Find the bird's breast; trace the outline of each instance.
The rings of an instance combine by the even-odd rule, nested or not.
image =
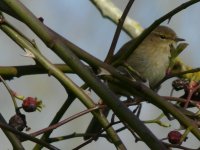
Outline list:
[[[155,49],[154,49],[155,47],[138,47],[130,56],[127,60],[126,62],[136,70],[140,75],[148,80],[150,85],[153,86],[157,84],[162,78],[164,78],[167,68],[169,65],[170,50],[168,45],[168,47],[158,47]]]

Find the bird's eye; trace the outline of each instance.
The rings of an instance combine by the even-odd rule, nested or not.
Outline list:
[[[166,36],[164,35],[160,35],[161,40],[162,39],[166,39]]]

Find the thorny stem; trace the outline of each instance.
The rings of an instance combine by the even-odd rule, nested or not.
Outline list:
[[[16,111],[18,107],[14,96],[13,93],[13,92],[9,86],[2,77],[0,74],[0,80],[1,80],[8,91],[12,99],[15,109]]]

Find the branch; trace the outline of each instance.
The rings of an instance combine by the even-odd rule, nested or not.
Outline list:
[[[119,20],[119,24],[118,22],[117,28],[115,32],[115,34],[113,38],[113,40],[111,44],[110,48],[105,60],[106,64],[107,62],[108,64],[112,57],[113,57],[117,42],[119,38],[120,33],[123,26],[124,22],[131,7],[134,1],[135,0],[129,0],[129,2],[126,7],[120,19]]]
[[[95,108],[88,109],[80,112],[74,115],[59,122],[55,124],[53,124],[46,128],[40,130],[30,134],[33,136],[37,136],[43,133],[51,131],[69,122],[79,117],[95,110],[99,109],[99,107],[93,107]]]
[[[103,17],[110,19],[110,20],[116,24],[118,24],[118,22],[120,18],[122,15],[122,11],[113,4],[111,0],[90,0],[97,8],[99,10]],[[126,33],[131,37],[134,38],[141,34],[141,33],[143,30],[143,29],[139,23],[129,17],[126,17],[123,28]]]
[[[24,148],[20,141],[17,137],[16,135],[11,132],[9,132],[9,131],[2,128],[2,130],[7,137],[11,143],[13,147],[13,149],[24,150]],[[8,126],[7,122],[6,121],[1,114],[0,112],[0,123],[2,123]]]
[[[58,34],[51,33],[53,32],[47,28],[21,3],[17,0],[16,1],[10,0],[2,0],[9,8],[13,10],[17,16],[39,36],[46,45],[50,48],[66,63],[72,68],[72,70],[80,76],[97,94],[116,114],[120,120],[123,120],[129,124],[131,128],[137,131],[140,136],[150,148],[155,149],[161,149],[165,150],[166,148],[138,118],[122,103],[114,93],[93,74],[86,68],[74,54],[69,46],[62,40]],[[117,148],[126,149],[117,135],[115,136],[109,132],[108,131],[112,131],[112,133],[116,132],[110,128],[107,130],[108,135],[113,137],[113,142]],[[44,62],[44,59],[40,59],[41,57],[37,59],[41,64],[45,64],[48,62]],[[31,47],[27,48],[35,55],[39,56]],[[82,95],[82,91],[78,94],[76,90],[76,95],[81,99],[83,98],[80,94]],[[97,119],[100,120],[97,115],[93,112]],[[67,87],[69,86],[68,83],[63,84]],[[137,129],[139,125],[140,129]],[[60,81],[64,80],[64,78],[61,80]],[[74,89],[72,87],[70,89]],[[55,67],[54,70],[55,72]],[[90,108],[92,107],[87,107]],[[105,128],[105,123],[104,126]]]
[[[15,77],[19,77],[27,75],[31,75],[44,74],[50,74],[48,75],[52,74],[46,70],[45,69],[45,68],[40,65],[27,65],[25,66],[0,66],[0,74],[5,80],[9,80]],[[54,64],[54,66],[60,70],[65,73],[73,73],[73,72],[70,67],[65,64]]]
[[[2,122],[0,122],[0,127],[5,130],[9,131],[17,135],[18,135],[23,138],[34,142],[39,144],[51,150],[59,150],[58,148],[54,147],[54,146],[47,143],[31,136],[17,130]],[[24,148],[19,148],[22,149]]]
[[[12,39],[21,47],[26,51],[32,52],[31,53],[33,58],[56,78],[57,78],[67,91],[69,91],[76,95],[87,108],[91,108],[95,107],[95,105],[91,98],[79,87],[69,78],[57,68],[38,51],[33,45],[28,42],[27,41],[24,36],[21,36],[14,27],[10,24],[1,16],[1,21],[0,28]],[[70,63],[66,63],[71,65],[70,67],[77,69],[82,74],[87,77],[91,77],[90,80],[95,79],[91,81],[94,81],[96,85],[98,84],[97,88],[100,90],[103,89],[105,94],[105,89],[108,87],[100,87],[98,86],[103,84],[99,81],[98,82],[96,77],[92,76],[87,67],[83,65],[77,57],[72,53],[69,50],[65,45],[63,45],[62,41],[58,40],[58,43],[52,44],[54,45],[56,50],[66,50],[71,54],[65,53],[63,54]],[[107,132],[109,136],[112,140],[116,147],[120,147],[121,149],[125,149],[125,147],[121,141],[113,128],[112,127],[107,130]],[[107,119],[105,117],[101,116],[99,112],[92,112],[93,114],[104,127],[106,127],[109,123]],[[112,98],[116,96],[114,96],[109,94],[108,92],[107,98]],[[20,10],[28,11],[23,6]],[[50,37],[50,41],[52,40],[52,36],[48,36],[48,40]],[[15,0],[16,4],[20,3]],[[27,12],[28,13],[23,13],[23,15],[29,13]],[[34,17],[33,18],[35,18],[38,22],[38,19]],[[41,24],[40,20],[38,24]],[[41,30],[43,31],[47,32],[45,30]],[[114,98],[115,100],[118,98]],[[46,42],[49,43],[49,41]],[[32,18],[31,20],[32,23]]]
[[[116,7],[111,1],[112,0],[90,0],[97,8],[99,10],[103,17],[110,19],[110,20],[116,24],[118,24],[118,20],[119,20],[122,13],[121,10]],[[140,24],[136,22],[136,21],[129,17],[127,17],[124,23],[123,30],[130,36],[134,39],[135,38],[140,35],[143,30]],[[179,69],[182,69],[178,71],[185,71],[192,68],[185,64],[179,58],[177,59],[176,60],[176,65],[178,62],[178,64],[180,63]],[[195,79],[191,77],[194,76],[196,80],[200,80],[200,73],[195,73],[194,75],[193,71],[191,74],[181,76],[181,77],[189,79]],[[193,0],[195,1],[189,1],[185,3],[178,7],[177,8],[181,10],[184,9],[189,6],[198,2],[200,1],[196,0]],[[172,12],[172,13],[176,13],[177,12]],[[170,19],[172,17],[170,16],[169,16]],[[153,29],[149,30],[152,31],[152,30]],[[127,46],[126,49],[128,49]],[[176,11],[178,12],[179,10]],[[168,16],[167,18],[168,20]],[[114,57],[116,57],[115,55]],[[118,62],[120,62],[119,60]]]
[[[124,77],[120,76],[117,74],[113,74],[114,77],[118,77],[119,80],[113,80],[112,77],[107,77],[106,79],[115,85],[120,85],[120,87],[128,92],[132,95],[137,95],[143,98],[149,102],[160,108],[162,110],[168,112],[174,116],[180,123],[182,125],[186,127],[192,127],[191,131],[200,141],[200,131],[194,121],[190,119],[179,110],[170,103],[166,101],[165,100],[165,99],[161,97],[153,91],[147,87],[145,85],[138,82],[133,82],[129,79],[127,79]],[[129,117],[130,116],[126,116],[127,120]],[[141,91],[143,92],[140,92]]]
[[[111,103],[113,99],[113,97],[110,97],[109,98],[111,98],[110,101],[109,101],[108,97],[106,98],[104,99],[107,103],[114,111],[119,117],[120,119],[125,121],[134,129],[136,129],[137,133],[140,134],[141,138],[145,138],[144,139],[151,148],[159,148],[157,147],[151,147],[152,145],[150,144],[157,142],[156,138],[153,136],[149,134],[146,133],[148,132],[139,131],[136,127],[140,126],[141,124],[137,125],[133,123],[136,121],[138,121],[138,119],[133,118],[133,115],[128,112],[127,111],[120,103],[116,103],[119,101],[114,102],[114,105],[112,104]],[[16,14],[16,15],[21,16],[18,18],[20,18],[27,24],[31,27],[33,31],[35,31],[38,35],[40,37],[47,43],[47,45],[52,43],[52,39],[51,37],[49,42],[49,38],[45,40],[44,38],[46,38],[49,36],[54,35],[54,36],[53,40],[55,37],[55,35],[58,36],[57,34],[52,33],[52,30],[50,33],[50,30],[45,28],[44,25],[36,21],[38,19],[31,15],[30,12],[24,11],[23,7],[17,7],[13,6],[13,9]],[[59,44],[63,46],[62,51],[63,53],[66,48],[64,45],[61,44],[67,43],[69,47],[72,51],[73,46],[66,42],[64,42],[63,38],[57,38],[56,41],[60,42],[56,44],[54,42],[54,46],[59,46]],[[114,74],[117,74],[114,76],[118,78],[118,79],[122,78],[120,75],[115,72],[116,71],[110,68],[109,71]],[[131,80],[126,79],[127,82],[125,82],[127,85],[128,86],[132,85],[134,83],[129,81]],[[149,141],[149,138],[146,137],[147,135],[153,137],[153,141],[151,138],[152,141]],[[162,108],[166,109],[170,111],[172,110],[168,108],[163,105],[162,104]],[[98,63],[103,66],[101,62],[95,59],[95,63]],[[90,57],[88,61],[92,62],[93,57]],[[76,69],[75,66],[71,67],[72,63],[70,66],[74,71]],[[77,67],[77,74],[78,74],[82,77]],[[77,56],[81,57],[80,53],[78,54],[77,50],[76,52]],[[101,91],[97,91],[98,95],[101,95],[105,93],[98,93]],[[15,3],[17,4],[18,1],[12,1],[12,4]],[[56,48],[51,45],[48,45],[53,49]],[[147,91],[145,96],[148,97],[149,93],[147,93]],[[187,123],[191,120],[187,120],[186,118],[186,123]],[[137,92],[139,91],[143,91],[139,88]],[[152,100],[153,99],[156,98],[151,96]],[[9,2],[5,0],[4,0],[3,2]],[[24,14],[28,14],[27,15],[23,17]],[[145,129],[143,125],[141,127],[144,129]],[[154,105],[160,105],[155,102],[156,104]],[[176,117],[175,112],[173,112],[173,113]],[[184,121],[179,118],[181,121],[182,122]],[[36,32],[36,29],[40,29],[38,30]],[[105,90],[108,90],[106,87]],[[162,101],[162,99],[158,100],[161,101]],[[196,128],[193,129],[196,131]],[[94,87],[93,85],[94,89],[97,89]],[[88,54],[85,55],[89,56]],[[144,130],[146,131],[148,131],[149,130]],[[59,52],[57,51],[56,51],[57,53]],[[107,68],[109,68],[108,65]],[[59,40],[62,39],[61,41]],[[70,56],[72,55],[67,55]],[[90,78],[93,79],[95,78]],[[124,117],[125,119],[122,118]],[[159,147],[160,149],[160,144]]]
[[[158,19],[151,24],[148,28],[144,30],[145,31],[141,33],[139,37],[135,39],[133,43],[132,41],[127,47],[126,45],[119,50],[124,52],[119,54],[121,54],[121,56],[116,60],[117,59],[113,58],[113,64],[115,64],[115,65],[121,62],[129,56],[140,44],[153,30],[163,22],[168,19],[170,18],[179,12],[194,4],[198,2],[200,2],[200,0],[192,0],[188,1],[182,4],[171,11]],[[126,50],[123,49],[125,48]]]

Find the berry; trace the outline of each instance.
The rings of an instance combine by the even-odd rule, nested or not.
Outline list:
[[[39,20],[43,23],[44,22],[44,18],[43,17],[39,17],[38,20]]]
[[[182,135],[180,132],[176,131],[172,131],[168,133],[168,139],[171,144],[179,144],[181,139]]]
[[[172,82],[172,87],[177,91],[184,89],[188,86],[189,82],[189,80],[187,79],[177,79]]]
[[[24,114],[15,114],[15,115],[11,117],[9,121],[9,125],[18,130],[19,131],[23,131],[24,128],[27,127],[26,123],[26,119]]]
[[[27,98],[23,100],[22,107],[26,112],[32,112],[36,111],[37,107],[37,103],[38,103],[37,99],[32,97],[27,97]]]

